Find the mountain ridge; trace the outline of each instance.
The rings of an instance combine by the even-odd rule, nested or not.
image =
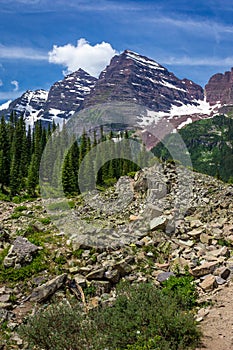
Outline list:
[[[179,79],[174,74],[154,60],[127,49],[120,54],[113,57],[107,67],[100,74],[98,79],[81,69],[69,74],[52,85],[49,91],[41,90],[28,90],[20,97],[10,103],[8,108],[1,111],[8,119],[13,111],[17,116],[23,115],[27,123],[33,125],[35,121],[40,120],[44,123],[49,123],[53,121],[60,124],[65,120],[70,118],[74,113],[99,104],[117,102],[128,102],[141,105],[156,113],[159,118],[165,118],[174,124],[174,128],[181,128],[185,125],[197,120],[211,117],[223,110],[228,112],[228,105],[233,105],[233,72],[218,73],[210,78],[204,89],[199,85],[187,78]],[[155,118],[146,116],[146,125],[155,123]],[[141,121],[140,127],[145,127]]]

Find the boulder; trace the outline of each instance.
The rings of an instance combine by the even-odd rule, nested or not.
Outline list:
[[[19,267],[26,264],[31,262],[35,253],[41,248],[35,245],[30,242],[24,237],[18,236],[15,240],[11,246],[7,255],[4,260],[4,266],[6,267],[10,267],[14,266],[15,267]]]
[[[167,225],[168,221],[167,217],[166,217],[162,215],[161,216],[153,218],[150,222],[150,230],[153,230],[151,231],[158,229],[165,229],[166,225]]]
[[[120,278],[120,274],[119,270],[115,269],[111,270],[109,270],[105,272],[105,278],[110,281],[110,282],[114,284],[118,283]]]
[[[118,271],[121,277],[123,277],[131,273],[132,269],[132,267],[124,260],[123,260],[118,263],[116,263],[113,267],[113,269],[119,270]]]
[[[96,281],[98,280],[94,281],[95,280],[91,281],[90,287],[91,286],[93,286],[95,289],[95,294],[98,296],[100,296],[105,293],[109,293],[111,289],[111,285],[109,281]]]
[[[198,285],[206,292],[211,291],[218,286],[215,276],[211,275],[209,275]]]
[[[29,299],[33,302],[41,302],[47,299],[53,295],[56,291],[64,285],[67,278],[67,273],[60,275],[40,286],[35,288],[32,292]]]
[[[218,262],[214,261],[216,262],[206,262],[203,264],[192,269],[190,269],[190,273],[195,277],[199,277],[212,273],[217,265],[218,265]]]
[[[164,272],[160,273],[157,277],[157,280],[160,284],[161,283],[167,280],[172,276],[176,276],[175,275],[173,272]]]
[[[97,269],[93,271],[91,271],[91,272],[87,274],[86,278],[89,280],[99,280],[103,279],[105,271],[105,269],[103,268],[99,268],[101,269]]]

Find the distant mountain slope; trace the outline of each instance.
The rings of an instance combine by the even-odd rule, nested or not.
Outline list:
[[[215,176],[225,181],[233,181],[233,119],[223,115],[208,119],[197,121],[179,130],[179,133],[186,145],[190,155],[194,169],[200,172],[213,176]],[[163,143],[158,144],[153,151],[159,157],[166,159],[171,158],[168,149],[172,149],[172,147],[176,147],[177,141],[177,134],[172,134],[165,137]]]
[[[68,75],[64,79],[53,84],[49,91],[47,100],[44,107],[44,110],[41,114],[42,118],[51,120],[55,117],[64,118],[66,119],[72,115],[82,104],[84,99],[88,95],[95,84],[97,79],[81,69]]]
[[[23,115],[28,124],[32,124],[38,119],[38,115],[42,112],[48,97],[48,92],[44,90],[40,89],[41,90],[34,90],[36,91],[28,90],[20,97],[10,103],[7,109],[2,109],[1,113],[8,119],[12,112],[14,112],[16,116],[18,116]]]
[[[32,91],[28,90],[22,96],[10,103],[9,107],[6,109],[2,109],[2,113],[8,118],[13,111],[17,115],[15,116],[23,115],[27,123],[31,124],[40,119],[45,122],[52,122],[54,119],[56,123],[61,122],[71,116],[77,109],[83,101],[86,95],[89,94],[97,79],[93,77],[80,68],[79,70],[68,75],[64,79],[53,84],[49,91],[41,90]]]

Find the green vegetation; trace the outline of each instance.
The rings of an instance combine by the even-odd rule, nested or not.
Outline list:
[[[45,254],[42,250],[36,255],[30,263],[17,269],[13,267],[9,267],[7,268],[3,266],[3,260],[6,255],[7,255],[7,251],[5,251],[1,253],[0,258],[0,283],[5,283],[9,281],[11,282],[22,281],[28,280],[28,279],[42,271],[46,269],[47,267]]]
[[[196,291],[195,285],[193,281],[195,279],[191,276],[187,275],[183,276],[178,276],[180,277],[171,276],[168,280],[163,283],[164,288],[163,289],[163,293],[166,295],[173,296],[176,300],[180,307],[186,309],[192,309],[196,304],[196,302],[198,295]]]
[[[210,119],[200,120],[186,126],[179,131],[179,134],[185,143],[190,155],[193,167],[197,171],[216,177],[227,182],[232,183],[233,177],[233,119],[224,115],[220,115]],[[153,151],[156,156],[162,158],[164,161],[172,158],[168,150],[169,149],[177,148],[179,144],[178,134],[172,134],[165,137],[163,141],[156,146]]]
[[[115,183],[120,176],[129,174],[131,176],[143,166],[148,165],[148,152],[142,147],[136,150],[133,148],[136,146],[130,143],[130,133],[127,131],[104,134],[103,128],[100,128],[98,139],[96,130],[93,134],[89,134],[84,130],[79,139],[74,139],[71,146],[65,124],[60,132],[53,123],[52,131],[50,125],[47,129],[43,128],[41,122],[36,123],[32,131],[30,128],[26,130],[25,122],[23,117],[16,118],[13,114],[7,124],[3,116],[0,122],[0,198],[13,201],[19,203],[26,199],[30,200],[38,196],[40,191],[39,184],[39,168],[41,177],[46,184],[47,195],[51,197],[56,196],[61,197],[61,187],[67,197],[80,194],[80,183],[78,180],[78,173],[81,180],[82,192],[96,188],[95,184],[104,188],[111,186]],[[41,166],[42,154],[43,156],[43,161]],[[45,148],[47,143],[49,147]]]
[[[177,278],[177,280],[168,281],[164,288],[159,289],[150,283],[144,283],[132,285],[125,282],[120,283],[117,288],[117,299],[111,307],[101,307],[90,310],[86,315],[78,303],[73,303],[69,308],[67,304],[51,305],[45,311],[41,311],[29,318],[26,324],[20,326],[19,331],[20,336],[32,347],[36,349],[52,350],[86,350],[90,349],[97,350],[107,349],[116,350],[146,350],[150,349],[157,350],[175,350],[194,349],[198,344],[200,333],[190,310],[191,304],[187,303],[187,294],[192,300],[192,306],[195,302],[195,293],[192,282],[187,278],[183,279]]]

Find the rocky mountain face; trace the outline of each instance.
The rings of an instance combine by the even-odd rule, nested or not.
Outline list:
[[[179,106],[183,104],[192,104],[197,105],[196,100],[204,100],[204,94],[203,89],[198,85],[187,79],[180,80],[172,73],[154,61],[143,56],[137,54],[126,49],[123,53],[118,56],[113,57],[109,65],[101,74],[95,86],[88,97],[84,101],[83,108],[95,105],[93,104],[115,101],[134,102],[147,107],[154,111],[169,112],[172,105]]]
[[[57,82],[51,87],[49,91],[47,100],[44,107],[44,111],[40,115],[45,119],[53,119],[54,116],[61,118],[67,118],[73,114],[81,105],[86,96],[88,95],[95,84],[97,79],[93,77],[83,70],[79,68],[79,70],[68,75],[62,80]]]
[[[33,122],[37,120],[38,116],[43,110],[48,97],[48,92],[44,90],[36,90],[34,91],[28,90],[19,98],[18,98],[12,102],[10,104],[7,110],[2,109],[1,113],[8,119],[13,111],[17,117],[18,116],[23,115],[26,121],[33,123]]]
[[[23,115],[27,123],[33,125],[33,123],[39,119],[45,122],[51,122],[53,119],[56,123],[62,121],[72,115],[80,106],[87,94],[89,94],[95,83],[96,79],[81,69],[68,75],[62,80],[57,82],[50,88],[49,92],[44,90],[27,91],[19,98],[12,102],[7,110],[1,110],[2,114],[9,118],[10,114],[13,112],[18,116]]]
[[[209,81],[205,87],[206,97],[207,101],[212,105],[219,103],[223,106],[224,105],[232,105],[233,103],[233,68],[231,68],[231,71],[228,71],[223,74],[222,73],[218,73],[212,76]]]

